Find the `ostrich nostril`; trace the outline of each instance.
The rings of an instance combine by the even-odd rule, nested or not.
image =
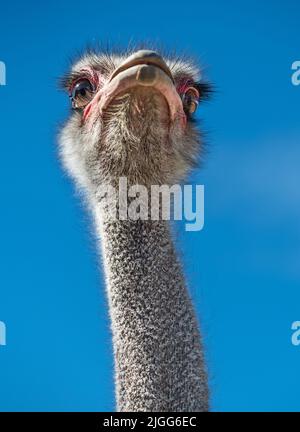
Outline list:
[[[146,86],[148,85],[150,86],[154,84],[155,83],[158,76],[158,71],[156,67],[155,66],[147,65],[142,65],[139,69],[136,76],[136,80],[142,84]]]

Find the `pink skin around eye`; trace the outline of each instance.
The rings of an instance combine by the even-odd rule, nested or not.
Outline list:
[[[184,95],[186,93],[190,90],[194,92],[197,98],[199,99],[200,97],[198,90],[193,86],[193,82],[190,80],[182,80],[177,87],[177,90],[180,95]]]
[[[184,94],[189,86],[188,85],[184,83],[185,84],[180,84],[177,86],[177,90],[180,95]]]
[[[102,76],[91,69],[86,69],[81,71],[81,77],[73,81],[69,89],[69,95],[71,96],[73,90],[76,84],[81,81],[85,79],[89,80],[93,86],[96,91],[97,91],[98,87],[103,83],[103,78]],[[98,96],[99,92],[96,95],[83,111],[83,123],[88,116],[94,103],[95,103],[96,96]]]
[[[180,79],[176,87],[179,94],[181,95],[185,93],[186,93],[187,89],[193,86],[193,81],[191,79],[187,78],[184,78]]]

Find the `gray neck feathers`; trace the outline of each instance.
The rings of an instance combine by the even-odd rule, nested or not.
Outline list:
[[[180,265],[177,258],[170,231],[169,222],[163,221],[123,221],[110,219],[103,208],[99,209],[96,204],[95,210],[98,231],[101,240],[113,337],[117,406],[118,411],[163,411],[167,412],[198,411],[208,411],[208,389],[198,325],[185,283]]]

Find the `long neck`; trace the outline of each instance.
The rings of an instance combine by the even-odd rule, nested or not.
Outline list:
[[[164,221],[121,220],[111,220],[103,209],[96,214],[97,226],[101,239],[113,336],[117,405],[118,411],[208,411],[208,389],[198,325],[185,284],[180,265],[176,256],[168,222]]]

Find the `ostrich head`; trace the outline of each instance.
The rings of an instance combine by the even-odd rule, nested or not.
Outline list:
[[[80,187],[87,188],[96,187],[104,182],[112,183],[121,177],[126,177],[131,184],[170,184],[182,180],[189,168],[193,165],[201,151],[201,141],[193,117],[199,103],[209,95],[209,86],[201,81],[199,70],[191,62],[169,58],[164,58],[154,51],[140,50],[131,53],[119,54],[87,53],[75,64],[63,80],[63,86],[68,92],[72,106],[71,116],[63,129],[60,137],[62,158],[67,169]]]

